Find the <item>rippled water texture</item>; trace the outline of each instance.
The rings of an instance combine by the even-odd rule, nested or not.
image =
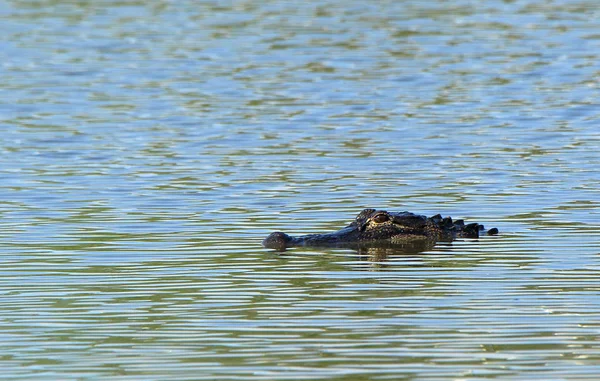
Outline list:
[[[0,4],[3,56],[0,69],[0,216],[0,352],[1,378],[15,380],[303,380],[596,379],[600,371],[600,252],[599,133],[600,13],[597,1],[275,1],[76,1],[8,1]],[[443,243],[421,253],[390,250],[294,249],[281,254],[260,247],[261,239],[274,230],[303,234],[338,230],[365,207],[453,216],[500,228],[500,236]]]

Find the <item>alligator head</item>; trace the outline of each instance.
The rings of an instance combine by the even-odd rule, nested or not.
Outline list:
[[[442,218],[439,214],[429,218],[408,212],[388,212],[383,210],[365,209],[349,225],[335,232],[323,234],[313,234],[295,237],[281,232],[275,232],[269,235],[262,243],[264,247],[282,251],[289,247],[298,246],[349,246],[387,244],[401,244],[417,240],[450,240],[457,237],[472,238],[478,238],[480,233],[484,229],[483,225],[473,223],[465,225],[463,220],[453,221],[450,217]],[[485,233],[491,235],[497,234],[498,230],[494,228]]]

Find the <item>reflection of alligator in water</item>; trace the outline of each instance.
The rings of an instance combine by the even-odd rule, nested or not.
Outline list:
[[[335,232],[324,234],[313,234],[295,237],[279,232],[272,233],[262,242],[263,246],[282,251],[289,247],[297,246],[332,247],[372,247],[409,246],[420,241],[425,242],[448,241],[458,237],[467,238],[478,238],[480,234],[493,235],[498,234],[498,229],[493,228],[485,232],[484,226],[476,223],[465,224],[463,220],[453,220],[449,217],[443,218],[439,214],[429,218],[408,212],[390,212],[372,209],[364,209],[351,224],[342,229]]]

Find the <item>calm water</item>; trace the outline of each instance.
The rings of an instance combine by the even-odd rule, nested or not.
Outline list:
[[[271,1],[118,1],[71,2],[1,1],[2,41],[0,108],[0,222],[0,378],[14,380],[303,380],[596,379],[600,371],[600,90],[600,10],[596,1],[323,1],[293,2]],[[377,250],[360,254],[349,249],[298,249],[279,254],[260,247],[261,240],[274,229],[296,234],[331,231],[345,225],[364,207],[449,215],[499,227],[501,236],[441,244],[421,254]]]

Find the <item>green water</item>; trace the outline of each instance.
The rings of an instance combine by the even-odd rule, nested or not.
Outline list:
[[[0,5],[3,35],[0,74],[0,324],[0,380],[303,380],[596,379],[600,371],[600,268],[599,115],[600,27],[597,4],[592,1],[530,1],[469,1],[223,2],[186,1],[114,2],[6,1]],[[461,217],[501,229],[500,236],[443,243],[423,253],[302,248],[279,254],[260,247],[261,239],[274,230],[300,234],[338,230],[365,207]]]

